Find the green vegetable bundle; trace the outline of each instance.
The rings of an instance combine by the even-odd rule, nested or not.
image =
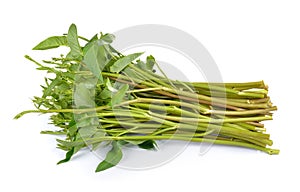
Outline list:
[[[143,53],[135,53],[128,55],[123,55],[111,46],[114,36],[110,34],[97,34],[90,39],[78,36],[76,26],[72,23],[66,35],[49,37],[37,45],[33,50],[45,50],[65,46],[69,47],[70,51],[66,56],[62,55],[40,63],[28,56],[24,56],[37,65],[37,69],[47,71],[50,75],[45,78],[45,82],[42,86],[43,95],[39,97],[34,97],[33,102],[36,109],[22,112],[15,117],[16,119],[27,113],[33,113],[50,114],[51,123],[60,129],[53,131],[41,131],[46,134],[63,135],[58,141],[58,148],[66,151],[66,157],[58,163],[68,162],[80,149],[88,147],[96,151],[104,143],[111,146],[111,150],[107,154],[105,159],[98,165],[96,172],[110,168],[119,163],[122,157],[122,146],[135,146],[145,149],[157,149],[156,141],[169,139],[196,142],[205,142],[224,145],[230,145],[255,149],[271,154],[278,154],[279,150],[266,147],[273,145],[261,121],[272,119],[272,111],[276,110],[267,95],[268,89],[263,81],[243,83],[214,83],[186,82],[169,79],[160,68],[153,56],[148,56],[144,62],[138,59]]]

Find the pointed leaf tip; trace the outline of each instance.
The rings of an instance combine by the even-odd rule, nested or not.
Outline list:
[[[126,56],[119,59],[110,67],[110,71],[113,72],[119,73],[121,71],[126,67],[133,61],[143,54],[145,52],[141,52],[139,53],[134,53]]]
[[[66,155],[65,159],[62,160],[57,163],[57,165],[67,162],[70,160],[74,153],[74,147],[66,153]]]
[[[78,39],[77,28],[75,24],[71,24],[71,26],[69,28],[67,36],[67,41],[69,46],[71,50],[69,54],[67,55],[71,58],[77,59],[81,59],[83,55],[80,44],[79,43]]]
[[[123,156],[121,148],[117,141],[113,141],[112,144],[112,149],[107,153],[106,157],[97,167],[95,171],[96,172],[98,172],[103,171],[112,167],[113,167],[119,163]]]
[[[34,47],[33,50],[45,50],[59,47],[60,46],[68,46],[68,44],[67,37],[65,36],[54,36],[50,37],[44,40]]]

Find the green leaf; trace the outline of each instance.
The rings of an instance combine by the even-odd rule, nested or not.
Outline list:
[[[99,96],[101,100],[102,98],[103,100],[106,99],[111,98],[112,95],[111,90],[110,92],[106,86],[105,89],[102,90]]]
[[[117,93],[115,93],[112,97],[111,102],[111,106],[114,106],[122,102],[126,93],[129,88],[128,84],[124,84]]]
[[[156,150],[157,146],[156,142],[153,140],[147,140],[137,145],[140,147],[140,148],[150,150],[151,149],[152,150]]]
[[[88,44],[87,42],[83,48],[83,54],[85,55],[87,51],[93,44],[97,39],[98,41],[98,34],[96,34],[89,40]]]
[[[103,132],[103,130],[102,129],[98,129],[99,121],[98,117],[94,117],[92,114],[94,113],[89,114],[85,113],[81,114],[75,114],[74,117],[76,120],[76,124],[78,128],[78,132],[76,136],[76,141],[80,140],[84,140],[88,146],[88,140],[94,136],[97,133]]]
[[[113,87],[118,90],[122,87],[125,83],[117,81],[116,81],[113,83]]]
[[[84,140],[84,139],[88,139],[92,137],[97,131],[97,126],[95,125],[88,125],[90,126],[80,127],[80,128],[78,132],[79,135],[80,133],[80,137]],[[93,123],[90,121],[95,121],[91,119],[88,123],[91,124]],[[97,119],[98,121],[98,118]]]
[[[105,66],[109,61],[107,54],[107,50],[106,45],[98,45],[98,41],[95,41],[92,45],[87,51],[84,57],[84,59],[83,61],[86,65],[89,70],[99,79],[100,83],[103,83],[103,78],[101,74],[102,71]]]
[[[103,35],[101,35],[100,39],[101,39],[106,42],[108,43],[112,43],[115,38],[115,36],[113,34],[107,33]]]
[[[115,53],[120,56],[123,55],[113,47],[110,45],[109,44],[109,48],[112,53]]]
[[[146,63],[142,61],[139,60],[135,63],[137,63],[137,65],[140,69],[147,70],[146,65]]]
[[[46,98],[46,97],[51,95],[52,93],[53,95],[53,89],[57,86],[62,83],[62,79],[58,76],[53,80],[52,81],[48,87],[43,90],[43,94],[42,98]]]
[[[71,137],[75,136],[76,133],[78,129],[76,122],[74,118],[75,117],[73,117],[68,126],[68,132],[69,130],[68,135]]]
[[[106,87],[107,87],[109,91],[113,92],[117,92],[117,89],[113,87],[108,77],[106,80]]]
[[[57,163],[58,164],[64,163],[69,161],[73,155],[74,153],[74,147],[72,147],[72,149],[67,152],[65,157],[66,158],[62,160]]]
[[[67,38],[68,44],[71,50],[67,57],[70,58],[77,59],[81,60],[82,58],[82,52],[78,39],[77,29],[75,24],[72,24],[69,28],[68,35],[67,33]]]
[[[93,107],[94,105],[94,97],[93,99],[94,93],[94,89],[89,89],[87,84],[83,82],[84,83],[77,83],[79,84],[75,85],[74,98],[74,102],[77,108],[86,107]]]
[[[105,159],[97,166],[96,171],[97,172],[103,171],[112,167],[118,164],[122,158],[123,154],[122,155],[122,151],[117,141],[113,141],[112,144],[112,148],[107,154]]]
[[[33,50],[45,50],[59,47],[60,46],[68,46],[68,44],[67,37],[65,36],[54,36],[50,37],[44,40],[34,47]]]
[[[153,140],[132,140],[128,139],[130,140],[122,140],[123,144],[124,145],[129,144],[127,143],[138,146],[140,148],[150,150],[155,150],[157,149],[157,145],[155,141]]]
[[[152,71],[154,66],[156,62],[154,57],[151,55],[149,56],[147,56],[146,61],[146,63],[142,61],[138,60],[137,62],[137,66],[142,69],[145,70],[147,70]]]
[[[133,61],[141,55],[143,54],[143,52],[141,53],[134,53],[126,56],[119,59],[110,67],[110,71],[113,72],[119,73],[121,71]]]
[[[152,71],[155,63],[156,63],[155,58],[151,55],[147,57],[146,60],[146,67],[147,69]]]
[[[104,130],[105,129],[100,129],[102,128],[98,129],[97,131],[93,136],[93,138],[105,137],[106,133]],[[92,145],[92,150],[96,150],[100,145],[102,142],[97,143],[93,144]]]
[[[89,112],[91,113],[84,113],[74,114],[74,118],[76,121],[77,128],[78,127],[83,127],[87,126],[96,125],[96,127],[99,123],[98,118],[93,115],[94,112]]]

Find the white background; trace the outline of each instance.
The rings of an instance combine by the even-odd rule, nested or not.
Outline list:
[[[59,0],[45,1],[31,0],[23,1],[12,0],[0,2],[0,37],[1,61],[0,80],[1,88],[0,111],[1,147],[0,174],[1,178],[0,191],[104,191],[186,191],[190,190],[207,191],[284,191],[299,191],[299,134],[299,71],[297,67],[300,61],[300,4],[296,1],[265,1],[261,0],[243,1],[238,0],[216,1],[167,1],[87,1],[65,1]],[[173,161],[155,169],[139,171],[132,171],[116,168],[96,174],[94,170],[99,160],[90,153],[77,155],[70,163],[57,166],[56,162],[64,157],[64,153],[55,148],[55,141],[53,137],[38,133],[48,126],[46,116],[29,115],[17,121],[12,120],[13,116],[20,111],[32,107],[30,99],[33,95],[40,95],[39,85],[43,82],[43,74],[35,70],[35,66],[24,59],[24,54],[39,55],[30,50],[38,42],[51,35],[59,35],[65,31],[72,22],[77,24],[80,33],[88,37],[99,31],[112,32],[132,25],[153,23],[170,25],[186,31],[198,39],[209,51],[217,63],[225,81],[253,81],[263,79],[270,87],[270,96],[279,109],[275,114],[273,121],[267,123],[267,128],[274,142],[274,147],[282,149],[279,156],[270,156],[256,151],[220,146],[214,146],[205,156],[199,156],[199,148],[195,145],[190,146],[186,151]]]

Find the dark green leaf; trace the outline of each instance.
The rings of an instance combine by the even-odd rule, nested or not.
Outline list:
[[[128,139],[130,140],[123,140],[122,143],[123,145],[130,144],[135,145],[143,149],[154,150],[158,149],[157,148],[157,145],[155,141],[153,140],[132,140]]]
[[[78,39],[77,29],[75,24],[72,24],[69,28],[68,35],[67,33],[67,38],[68,44],[71,50],[67,57],[70,58],[75,59],[79,59],[79,61],[82,57],[82,52]]]
[[[65,36],[54,36],[50,37],[41,42],[32,49],[35,50],[45,50],[59,47],[60,46],[68,46],[68,44],[67,37]]]
[[[126,93],[129,88],[128,84],[124,84],[117,93],[115,93],[112,97],[111,102],[111,106],[114,106],[122,102]]]
[[[107,154],[105,159],[97,166],[96,171],[97,172],[103,171],[112,167],[118,164],[122,158],[123,154],[122,155],[122,151],[117,141],[113,141],[112,144],[112,148]]]
[[[110,67],[110,71],[112,72],[116,72],[119,73],[121,71],[128,65],[137,58],[144,53],[134,53],[129,55],[128,55],[119,59]]]
[[[111,98],[112,94],[111,91],[109,91],[107,87],[104,89],[103,89],[99,96],[101,99],[106,99]]]
[[[69,161],[73,155],[74,153],[74,147],[72,147],[72,149],[67,152],[66,155],[65,159],[62,160],[57,163],[58,164],[64,163]]]
[[[148,149],[155,150],[156,150],[157,146],[156,142],[153,140],[147,140],[137,145],[139,146],[139,147],[143,149],[147,149],[150,150]]]

